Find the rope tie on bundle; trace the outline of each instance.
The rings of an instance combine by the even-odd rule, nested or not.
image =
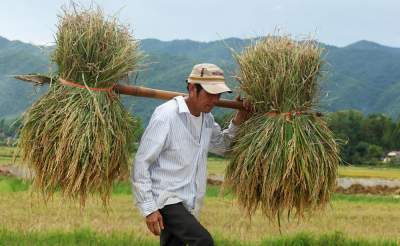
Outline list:
[[[114,88],[116,87],[117,83],[111,83],[113,84],[109,87],[99,88],[93,87],[89,87],[85,85],[82,85],[76,82],[66,80],[62,78],[59,78],[60,83],[65,86],[75,87],[77,88],[86,89],[92,91],[102,92],[106,92],[110,99],[115,99],[116,97],[115,93],[114,92]],[[107,82],[104,82],[101,84],[105,83],[109,83]]]

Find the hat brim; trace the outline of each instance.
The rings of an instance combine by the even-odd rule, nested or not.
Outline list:
[[[228,87],[227,87],[225,83],[212,84],[206,83],[200,83],[204,90],[209,93],[212,94],[218,94],[226,92],[232,93],[232,90]]]
[[[205,81],[189,79],[188,82],[189,83],[196,83],[201,85],[205,91],[211,94],[218,94],[226,92],[232,93],[232,91],[224,82],[218,81],[209,81],[205,82]]]

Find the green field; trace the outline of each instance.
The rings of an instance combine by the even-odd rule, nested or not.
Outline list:
[[[283,221],[281,235],[275,221],[271,222],[264,218],[258,212],[251,221],[247,219],[238,207],[233,196],[229,195],[224,198],[220,197],[219,186],[209,186],[200,220],[209,230],[216,239],[219,245],[395,245],[400,242],[400,228],[398,224],[400,220],[400,197],[390,196],[342,195],[338,194],[333,197],[331,204],[325,211],[318,211],[301,221]],[[142,245],[157,245],[157,239],[148,232],[143,219],[133,205],[129,182],[120,183],[115,185],[109,211],[104,211],[98,198],[90,198],[84,211],[79,209],[78,204],[62,199],[60,194],[56,194],[53,199],[46,204],[37,196],[29,193],[30,185],[18,179],[9,177],[0,177],[0,241],[7,242],[15,240],[22,242],[49,245],[45,242],[51,242],[58,245],[69,245],[79,241],[80,245],[90,244],[115,245],[127,245],[131,242],[142,242]]]
[[[400,244],[400,196],[349,195],[335,194],[330,205],[323,211],[316,211],[300,221],[291,221],[283,220],[281,235],[275,221],[270,221],[264,218],[258,213],[249,221],[237,205],[234,197],[231,193],[221,198],[219,186],[209,186],[200,219],[213,235],[218,245],[396,245]],[[36,193],[30,193],[30,184],[13,177],[0,177],[0,245],[158,245],[157,239],[148,232],[143,219],[133,205],[130,184],[126,182],[115,184],[109,211],[104,211],[98,198],[94,197],[90,198],[85,209],[81,210],[77,203],[64,200],[58,192],[46,205]],[[359,177],[400,178],[400,168],[379,168],[357,167],[341,167],[339,171],[340,176]],[[228,161],[217,157],[209,157],[209,174],[219,176],[223,174]],[[15,149],[2,147],[0,151],[0,159],[11,160]]]
[[[8,147],[0,146],[0,165],[5,164],[12,164],[14,161],[15,158],[16,162],[18,161],[18,157],[19,157],[17,152],[17,148],[13,147]]]
[[[370,178],[397,179],[400,179],[400,167],[381,167],[377,166],[375,167],[371,166],[367,167],[361,166],[353,166],[350,165],[346,166],[340,166],[339,171],[339,177]],[[229,160],[227,159],[212,156],[208,158],[208,171],[209,175],[223,176],[225,169],[228,164]],[[16,156],[15,164],[19,162],[17,148],[13,147],[0,147],[0,165],[9,164],[15,163],[13,162],[14,156]]]
[[[0,230],[0,242],[3,245],[83,245],[90,245],[119,246],[123,245],[146,246],[156,246],[160,244],[157,240],[144,238],[133,233],[117,232],[106,234],[95,232],[89,229],[81,229],[70,232],[53,231],[49,232],[30,232],[26,233],[20,232],[12,232],[5,230]],[[318,236],[305,233],[300,233],[293,236],[284,236],[266,239],[256,244],[256,245],[275,246],[299,246],[303,245],[318,246],[337,245],[344,246],[348,245],[371,246],[381,245],[394,246],[399,244],[394,240],[362,240],[348,239],[341,233],[334,233]],[[219,246],[223,245],[228,246],[247,246],[254,245],[252,243],[214,237],[215,245]]]

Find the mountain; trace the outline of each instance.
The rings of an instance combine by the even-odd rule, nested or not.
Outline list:
[[[325,70],[325,79],[322,83],[320,99],[322,111],[334,111],[351,108],[360,110],[367,114],[377,112],[386,113],[394,117],[398,117],[400,113],[400,49],[386,46],[367,41],[360,41],[344,47],[338,47],[322,44],[325,49],[323,56],[326,61]],[[141,40],[141,48],[147,56],[140,71],[130,77],[130,83],[160,89],[185,92],[186,88],[185,80],[194,64],[204,62],[216,63],[224,69],[230,85],[236,88],[237,84],[233,78],[236,67],[232,57],[230,49],[239,51],[252,41],[247,39],[230,38],[222,40],[209,42],[199,42],[188,40],[161,41],[156,39],[147,39]],[[47,88],[35,89],[23,82],[13,79],[11,75],[37,72],[46,74],[50,65],[49,59],[52,47],[35,46],[17,41],[11,41],[0,37],[0,117],[11,117],[21,113],[44,92]],[[162,102],[158,100],[138,98],[124,96],[122,100],[128,109],[135,114],[143,118],[147,122],[155,106]],[[222,113],[222,109],[216,109],[216,114]]]
[[[387,113],[393,116],[397,116],[400,112],[393,103],[394,95],[400,95],[400,91],[397,89],[400,85],[400,49],[383,46],[378,44],[366,41],[360,41],[342,48],[333,47],[327,49],[326,59],[329,63],[330,73],[324,85],[324,92],[330,93],[325,104],[329,110],[337,110],[345,108],[356,108],[366,113],[379,112]]]
[[[38,99],[36,93],[24,83],[13,79],[12,75],[34,72],[41,72],[43,73],[48,71],[49,63],[48,55],[49,53],[49,48],[36,46],[18,41],[10,41],[4,38],[0,37],[0,117],[11,116],[20,114],[29,105],[35,100]]]

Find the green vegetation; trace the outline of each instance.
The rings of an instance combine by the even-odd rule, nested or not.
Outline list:
[[[31,181],[27,180],[27,181],[14,177],[0,176],[0,193],[19,192],[28,191],[31,186]],[[113,186],[112,195],[132,195],[131,184],[127,181],[121,181],[119,182],[115,182]],[[221,197],[222,193],[221,192],[220,186],[212,185],[208,185],[206,195],[208,197]],[[229,191],[225,190],[224,194],[224,198],[231,199],[234,197]]]
[[[219,196],[219,186],[209,186],[200,218],[201,222],[209,229],[219,245],[394,245],[400,238],[400,229],[397,224],[400,219],[400,198],[387,196],[348,195],[334,194],[330,207],[313,215],[306,214],[306,219],[300,222],[292,218],[290,222],[282,218],[282,236],[274,222],[270,223],[262,217],[259,210],[250,222],[243,217],[243,213],[232,196],[223,198]],[[14,178],[2,178],[0,182],[0,232],[0,242],[6,245],[16,242],[20,245],[64,245],[73,244],[96,245],[100,242],[105,242],[109,245],[122,245],[139,241],[146,245],[152,245],[157,243],[157,239],[148,232],[142,217],[132,203],[132,197],[128,190],[114,192],[110,203],[110,209],[106,212],[103,208],[98,198],[90,197],[84,210],[80,210],[79,206],[62,198],[60,193],[56,193],[53,198],[44,204],[40,197],[30,194],[29,189],[24,183]],[[117,185],[124,188],[129,187],[129,182],[125,182]],[[13,188],[4,189],[4,183]]]
[[[330,125],[340,139],[348,140],[348,144],[342,146],[341,156],[346,163],[357,164],[374,163],[388,151],[399,148],[399,124],[397,120],[400,110],[399,95],[400,89],[400,53],[398,48],[392,48],[365,41],[361,41],[343,48],[331,46],[325,46],[326,50],[324,57],[329,65],[323,69],[329,71],[323,84],[320,96],[321,112],[331,112],[351,108],[361,110],[351,116],[346,113],[332,114],[332,121]],[[252,41],[233,38],[218,41],[205,43],[186,40],[178,40],[165,42],[153,39],[141,40],[140,47],[147,56],[145,69],[130,76],[130,83],[161,89],[185,92],[186,88],[185,80],[190,70],[194,64],[206,61],[218,64],[226,71],[228,82],[232,87],[236,87],[237,83],[231,76],[236,68],[228,47],[240,51]],[[17,41],[10,41],[0,37],[0,54],[7,62],[0,65],[0,122],[4,117],[8,121],[18,116],[41,95],[47,90],[46,86],[42,88],[36,86],[34,91],[27,83],[15,80],[10,75],[36,72],[47,73],[49,66],[49,54],[55,47],[39,47]],[[158,100],[138,98],[123,96],[122,101],[129,111],[143,120],[143,124],[146,125],[154,108],[163,102]],[[224,122],[223,117],[230,111],[223,109],[216,109],[214,114],[219,122]],[[366,120],[368,114],[378,112],[386,113],[384,117],[376,115],[370,117],[367,126],[361,128],[361,121]],[[0,128],[0,144],[6,140],[2,139]],[[365,116],[359,117],[361,111]],[[388,122],[389,116],[394,117]],[[57,70],[53,66],[52,71]]]
[[[400,158],[395,158],[391,161],[383,164],[382,160],[389,151],[400,150],[400,118],[396,120],[386,114],[377,113],[366,115],[359,111],[353,110],[344,110],[325,114],[325,119],[327,120],[328,126],[333,132],[338,141],[340,148],[340,153],[342,161],[341,164],[380,166],[385,166],[400,167]],[[216,118],[220,123],[226,122],[222,119],[227,119],[230,114],[226,114]]]
[[[21,120],[20,118],[14,119],[9,119],[7,120],[3,118],[4,119],[0,119],[0,147],[3,146],[10,146],[15,145],[17,134],[19,129],[21,125]]]
[[[27,245],[80,245],[84,246],[89,245],[100,245],[109,246],[116,245],[114,246],[125,245],[130,245],[147,246],[158,245],[155,240],[146,239],[128,233],[116,232],[109,235],[103,235],[90,230],[91,229],[82,229],[67,233],[61,231],[59,232],[15,232],[4,230],[0,230],[0,245],[19,245],[17,246]]]
[[[14,177],[0,176],[0,193],[9,192],[19,192],[28,191],[31,185],[31,182],[22,180]]]
[[[389,116],[382,114],[371,114],[365,116],[362,112],[351,110],[333,112],[328,115],[328,124],[337,137],[345,142],[342,147],[341,155],[343,160],[348,163],[355,164],[374,164],[381,161],[385,153],[394,150],[400,149],[400,120],[395,121]]]
[[[329,66],[325,69],[330,72],[326,74],[327,79],[322,88],[321,101],[323,111],[335,111],[347,108],[361,109],[364,113],[383,112],[396,117],[400,111],[398,94],[400,90],[400,53],[398,48],[385,47],[371,42],[362,41],[342,48],[331,46],[325,46],[326,52],[325,57]],[[153,39],[147,39],[141,40],[141,48],[148,56],[145,69],[137,74],[133,74],[130,78],[131,83],[162,89],[181,91],[186,91],[185,80],[193,65],[197,63],[206,62],[216,63],[225,70],[231,86],[237,85],[231,76],[236,69],[228,47],[231,47],[239,51],[251,41],[234,38],[210,42],[199,42],[187,40],[161,41]],[[17,41],[10,41],[0,37],[0,55],[6,63],[0,63],[0,118],[15,116],[23,111],[44,92],[46,88],[36,88],[40,94],[36,94],[32,87],[23,82],[12,79],[11,75],[36,72],[47,73],[49,65],[49,54],[54,47],[39,47]],[[136,113],[147,123],[152,111],[162,101],[156,100],[125,97],[123,101],[132,112]],[[226,111],[218,110],[216,115]]]
[[[327,114],[328,126],[334,132],[336,137],[341,141],[341,157],[344,163],[349,163],[355,165],[382,165],[381,160],[388,151],[400,149],[400,120],[395,120],[386,115],[378,114],[365,115],[359,111],[350,110],[340,111]],[[12,119],[0,119],[0,146],[6,144],[6,139],[15,137],[17,134],[17,130],[20,126],[20,120]],[[227,113],[216,117],[216,119],[222,126],[226,126],[232,114]],[[142,121],[138,118],[137,137],[138,140],[143,132]],[[0,151],[0,164],[5,162],[10,163],[8,159],[4,159]],[[400,159],[389,163],[389,165],[400,166]],[[16,141],[14,138],[12,142]]]
[[[380,166],[382,165],[374,166],[348,165],[344,165],[339,167],[339,177],[368,178],[397,179],[400,179],[400,168],[388,166]],[[226,167],[230,159],[228,159],[212,155],[208,159],[208,174],[212,176],[224,176]],[[0,147],[0,164],[9,164],[13,163],[13,158],[14,154],[18,149],[14,147]],[[114,190],[130,190],[130,187],[115,187],[114,185]],[[16,159],[16,164],[19,164],[19,159]]]
[[[400,197],[396,196],[389,196],[369,195],[350,195],[338,194],[334,194],[333,199],[335,201],[347,202],[365,204],[394,204],[400,205]]]
[[[147,246],[155,246],[160,244],[156,239],[151,240],[132,233],[124,232],[113,232],[107,235],[102,234],[88,229],[82,229],[71,232],[58,232],[54,231],[44,232],[12,232],[4,229],[0,231],[0,242],[5,245],[19,245],[17,246],[32,245],[42,246],[49,245],[80,245],[84,246],[89,245],[120,246],[124,245]],[[260,243],[255,244],[220,238],[217,234],[215,237],[215,245],[220,246],[249,246],[253,245],[266,246],[329,246],[377,246],[381,245],[384,246],[397,245],[396,240],[363,240],[349,239],[341,233],[334,233],[317,236],[309,233],[302,233],[292,236],[282,236],[264,240]]]
[[[400,204],[400,197],[394,196],[367,195],[354,195],[334,194],[331,200],[338,202],[368,203],[395,204]],[[30,191],[31,181],[27,180],[23,180],[15,177],[0,176],[0,193],[12,193],[25,192]],[[225,189],[222,193],[221,186],[215,185],[207,185],[206,197],[211,198],[221,198],[225,199],[230,200],[234,199],[235,197],[231,190]],[[112,196],[121,196],[132,195],[131,185],[129,181],[120,181],[114,183],[113,187]]]
[[[360,246],[391,245],[395,246],[397,244],[396,240],[365,240],[349,239],[340,232],[334,232],[336,233],[327,234],[319,236],[320,237],[307,233],[300,233],[296,235],[292,236],[272,239],[264,240],[260,245],[283,246],[335,246],[333,245],[342,246]]]
[[[1,146],[0,144],[0,165],[5,164],[11,164],[15,162],[18,163],[19,159],[19,154],[17,148],[13,147],[9,147]]]
[[[36,72],[44,73],[48,71],[50,62],[49,61],[49,51],[53,48],[44,47],[40,47],[18,41],[10,41],[1,37],[0,38],[0,55],[1,59],[0,66],[0,118],[14,118],[18,116],[37,99],[38,95],[42,94],[46,88],[35,88],[22,82],[13,79],[12,75]]]

